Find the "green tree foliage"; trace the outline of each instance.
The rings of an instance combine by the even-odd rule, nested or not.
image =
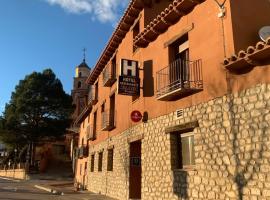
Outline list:
[[[18,146],[22,146],[31,142],[35,142],[41,139],[46,138],[57,137],[63,135],[70,122],[70,117],[73,110],[72,107],[72,100],[71,96],[65,93],[59,78],[58,80],[51,69],[45,69],[42,73],[36,72],[26,76],[25,79],[21,80],[16,87],[14,92],[12,93],[10,102],[6,106],[3,115],[0,119],[0,135],[1,139],[4,143]]]

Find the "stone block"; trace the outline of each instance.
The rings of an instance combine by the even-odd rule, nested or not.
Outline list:
[[[216,197],[216,196],[215,192],[211,191],[210,191],[207,196],[209,200],[210,199],[215,199]]]
[[[265,188],[262,192],[262,195],[265,197],[270,197],[270,190],[266,189]]]

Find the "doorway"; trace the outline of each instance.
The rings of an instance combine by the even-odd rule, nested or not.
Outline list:
[[[129,184],[129,198],[132,199],[141,199],[141,140],[138,141],[130,143],[130,165]]]

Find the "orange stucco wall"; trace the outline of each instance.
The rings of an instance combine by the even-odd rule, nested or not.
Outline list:
[[[235,50],[238,51],[242,49],[246,49],[250,45],[254,45],[259,39],[259,35],[258,33],[260,28],[264,26],[269,26],[270,14],[270,2],[267,0],[261,0],[255,3],[253,0],[232,0],[230,1],[232,13],[231,14],[233,31]]]
[[[105,101],[105,110],[109,108],[109,96],[117,87],[117,82],[111,87],[103,87],[101,73],[98,79],[99,85],[99,96],[98,103],[94,105],[91,113],[84,121],[84,125],[81,125],[80,138],[85,137],[86,131],[86,127],[93,122],[93,113],[97,110],[97,138],[93,141],[89,141],[89,144],[94,145],[107,138],[120,133],[137,124],[130,121],[130,113],[134,110],[138,110],[142,113],[147,111],[149,119],[170,113],[180,108],[184,108],[204,102],[226,94],[231,86],[233,91],[236,91],[248,88],[260,82],[270,82],[270,77],[265,76],[270,70],[268,66],[257,67],[247,73],[234,75],[225,70],[222,64],[224,57],[234,54],[240,49],[248,46],[258,40],[257,34],[247,34],[243,27],[249,25],[247,32],[255,32],[258,28],[258,23],[249,15],[256,12],[256,17],[261,23],[265,23],[265,19],[270,19],[270,12],[257,12],[257,9],[269,9],[270,4],[264,5],[267,1],[263,0],[260,5],[255,5],[252,0],[226,1],[226,15],[223,20],[224,32],[222,28],[222,20],[218,17],[219,9],[214,1],[206,1],[198,6],[190,13],[179,20],[176,24],[171,26],[166,32],[162,34],[145,48],[140,48],[133,54],[133,35],[131,29],[127,34],[120,45],[116,53],[117,65],[117,75],[119,75],[120,63],[120,58],[130,59],[139,61],[139,66],[141,70],[149,66],[144,65],[145,62],[152,63],[153,70],[154,96],[144,97],[142,88],[140,98],[133,102],[130,96],[116,95],[116,110],[117,114],[116,123],[116,128],[110,131],[101,131],[101,106]],[[203,91],[197,93],[180,99],[175,101],[160,101],[156,99],[156,72],[169,65],[168,47],[164,47],[164,44],[172,39],[184,29],[193,25],[195,26],[189,33],[189,42],[190,60],[202,59],[203,81]],[[143,81],[144,71],[140,70],[141,88]],[[243,7],[241,13],[236,10],[237,6]],[[86,161],[82,159],[78,161],[78,166]],[[144,14],[142,11],[140,20],[144,21]],[[230,86],[228,88],[228,76]],[[145,84],[150,83],[146,79]],[[148,8],[148,13],[152,10]],[[223,47],[225,43],[225,53]]]

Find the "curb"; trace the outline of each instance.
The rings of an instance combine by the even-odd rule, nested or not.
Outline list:
[[[1,179],[10,181],[19,182],[22,180],[10,178],[0,176],[0,180]]]
[[[64,193],[60,191],[58,191],[54,189],[42,186],[38,185],[34,185],[35,188],[49,192],[56,195],[64,195]]]

